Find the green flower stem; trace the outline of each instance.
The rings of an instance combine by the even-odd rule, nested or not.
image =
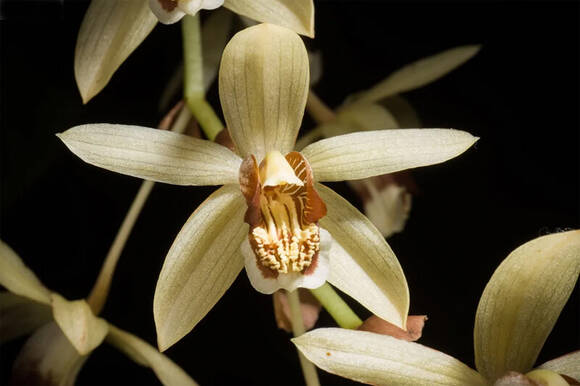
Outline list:
[[[298,290],[287,293],[291,314],[291,322],[294,336],[297,337],[305,333],[305,329],[301,311]],[[307,386],[318,386],[320,384],[315,366],[300,352],[298,352],[299,359],[304,377]]]
[[[312,293],[333,318],[341,328],[355,329],[362,325],[362,321],[327,282],[323,286],[311,290]]]
[[[201,33],[199,13],[194,16],[186,15],[182,20],[183,53],[184,57],[184,97],[189,108],[205,134],[208,138],[213,141],[217,135],[224,127],[220,119],[205,98],[205,93],[203,83],[203,67],[202,52]]]
[[[87,301],[94,314],[97,315],[101,312],[105,304],[110,288],[114,272],[119,259],[130,234],[139,215],[155,183],[154,181],[143,181],[117,234],[110,248],[93,287]],[[182,133],[185,129],[192,115],[187,108],[183,108],[177,117],[172,127],[172,131]]]

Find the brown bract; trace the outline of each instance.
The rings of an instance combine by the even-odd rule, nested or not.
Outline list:
[[[357,330],[372,332],[390,336],[408,341],[417,341],[422,335],[422,330],[427,319],[428,319],[426,315],[412,315],[407,317],[407,330],[404,330],[374,315],[364,321],[362,325]]]

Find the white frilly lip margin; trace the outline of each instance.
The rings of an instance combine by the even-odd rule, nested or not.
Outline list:
[[[241,250],[244,257],[246,272],[253,287],[259,292],[265,294],[272,294],[280,289],[284,289],[290,292],[300,288],[307,288],[312,289],[317,288],[323,285],[328,277],[330,268],[329,257],[332,242],[333,242],[331,235],[325,230],[320,227],[320,248],[316,267],[314,271],[307,275],[297,273],[279,274],[277,278],[266,278],[260,269],[254,253],[247,238],[244,241],[241,246]]]

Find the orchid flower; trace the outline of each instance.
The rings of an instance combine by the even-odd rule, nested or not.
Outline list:
[[[225,48],[219,72],[219,92],[226,123],[236,152],[213,142],[143,127],[105,124],[91,124],[74,127],[58,135],[68,148],[86,162],[114,171],[146,179],[181,185],[225,185],[214,192],[191,216],[180,231],[165,260],[157,285],[154,301],[154,312],[160,349],[164,350],[187,334],[205,315],[225,292],[245,265],[250,282],[259,292],[271,294],[278,289],[316,288],[327,280],[385,320],[404,329],[408,306],[408,288],[399,262],[381,235],[364,216],[339,195],[317,182],[364,178],[374,175],[443,162],[464,152],[478,139],[463,131],[439,129],[371,131],[330,138],[310,145],[300,153],[291,151],[302,120],[308,92],[309,76],[308,57],[302,39],[292,31],[272,24],[262,24],[246,29],[235,35]]]
[[[165,24],[178,22],[185,14],[194,15],[201,9],[212,9],[222,6],[238,14],[260,21],[284,26],[309,37],[314,37],[314,8],[312,0],[125,0],[121,1],[105,0],[92,0],[80,27],[75,52],[74,68],[76,81],[84,103],[86,103],[104,88],[118,68],[143,41],[156,26],[158,20]]]
[[[155,348],[134,335],[115,326],[95,315],[85,300],[70,301],[58,294],[46,288],[15,252],[6,244],[0,240],[0,284],[11,292],[0,292],[0,312],[2,319],[0,326],[0,341],[5,341],[32,333],[16,360],[14,367],[13,379],[20,384],[64,385],[74,385],[78,373],[92,351],[105,340],[124,353],[137,363],[151,368],[164,385],[197,385],[194,381],[178,366]]]
[[[476,371],[452,357],[422,345],[372,333],[332,328],[315,330],[292,340],[303,354],[322,369],[357,381],[376,384],[421,385],[443,384],[448,385],[482,385],[489,384],[504,385],[566,385],[565,376],[580,381],[580,350],[540,365],[536,370],[532,368],[545,341],[576,284],[580,270],[580,231],[576,230],[543,236],[526,243],[512,252],[498,267],[484,290],[477,309],[474,332],[474,340]]]
[[[480,46],[474,45],[467,45],[449,49],[409,64],[397,70],[369,89],[348,96],[342,105],[331,111],[315,93],[311,91],[307,105],[307,110],[319,125],[299,140],[297,146],[299,150],[317,138],[326,138],[356,131],[389,129],[422,126],[413,107],[399,94],[423,87],[441,78],[466,62],[478,53]],[[386,238],[403,230],[411,208],[412,194],[416,189],[409,172],[404,172],[373,177],[349,182],[349,184],[361,198],[365,214]]]

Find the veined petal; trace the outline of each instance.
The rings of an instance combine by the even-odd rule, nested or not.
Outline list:
[[[40,281],[37,277],[23,262],[20,258],[7,244],[0,240],[0,284],[13,293],[45,304],[50,304],[50,292]]]
[[[334,328],[324,328],[314,330],[291,340],[307,358],[325,371],[364,383],[375,384],[413,385],[486,385],[485,380],[476,372],[455,358],[438,351],[419,344],[405,341],[388,336],[368,332]]]
[[[391,74],[385,79],[367,91],[360,94],[358,99],[361,101],[370,102],[377,101],[392,95],[422,87],[442,77],[464,63],[477,54],[481,47],[478,45],[466,45],[447,50],[432,56],[417,61],[405,66]]]
[[[153,370],[161,382],[165,385],[197,385],[197,383],[182,369],[169,358],[143,340],[134,335],[109,324],[109,332],[107,336],[106,341],[114,346],[124,353],[138,364],[149,367]]]
[[[120,173],[154,181],[180,185],[218,185],[238,182],[238,173],[241,159],[227,148],[212,142],[166,131],[136,126],[107,124],[88,124],[74,127],[57,135],[69,149],[87,163]]]
[[[541,369],[547,369],[573,378],[580,382],[580,350],[562,356],[555,359],[548,361],[538,367]]]
[[[154,300],[154,315],[158,338],[159,349],[163,351],[175,343],[190,331],[209,311],[231,285],[243,267],[244,261],[239,247],[249,231],[243,220],[246,204],[238,185],[228,185],[219,189],[211,195],[196,210],[187,221],[176,238],[166,258],[157,283]]]
[[[309,72],[308,57],[303,43],[299,36],[285,28],[269,24],[260,24],[241,31],[232,38],[223,52],[219,76],[219,86],[220,98],[229,132],[243,158],[251,154],[255,155],[259,163],[267,152],[276,150],[284,154],[292,150],[302,119],[308,92]]]
[[[76,43],[74,67],[76,81],[84,103],[86,103],[103,89],[109,81],[116,70],[147,36],[155,26],[157,21],[145,0],[127,0],[121,1],[99,0],[92,0],[83,20]]]
[[[314,173],[315,181],[334,181],[359,179],[389,173],[412,168],[440,163],[455,157],[462,153],[475,143],[479,139],[466,132],[449,129],[395,129],[352,133],[321,140],[305,147],[301,152],[309,161]]]
[[[88,356],[81,356],[65,336],[55,322],[50,322],[39,329],[29,338],[16,359],[13,369],[12,383],[23,385],[39,385],[70,386],[74,385],[77,375]]]
[[[52,315],[51,308],[47,305],[38,303],[27,298],[4,291],[0,293],[0,343],[6,342],[28,334],[52,320]]]
[[[563,307],[575,286],[580,270],[580,231],[570,231],[540,237],[524,244],[512,252],[497,268],[482,294],[477,311],[474,332],[475,361],[478,371],[491,381],[510,371],[525,373],[531,369],[548,335],[552,329]]]
[[[328,208],[327,215],[320,220],[320,225],[329,231],[333,239],[330,255],[330,273],[328,281],[335,286],[352,297],[372,312],[381,318],[405,330],[409,304],[409,293],[407,283],[401,267],[396,257],[381,234],[370,222],[365,216],[339,195],[324,185],[317,184],[316,188]]]
[[[183,18],[186,13],[182,9],[178,7],[177,0],[149,0],[149,5],[150,9],[154,15],[161,23],[166,24],[172,24],[177,22]]]
[[[225,0],[224,6],[234,12],[258,21],[279,25],[291,29],[300,34],[313,38],[314,36],[314,5],[312,0]]]
[[[105,337],[108,331],[108,324],[104,319],[96,317],[92,312],[85,300],[69,301],[54,292],[51,297],[54,319],[65,335],[76,349],[80,355],[86,355],[101,344]]]

